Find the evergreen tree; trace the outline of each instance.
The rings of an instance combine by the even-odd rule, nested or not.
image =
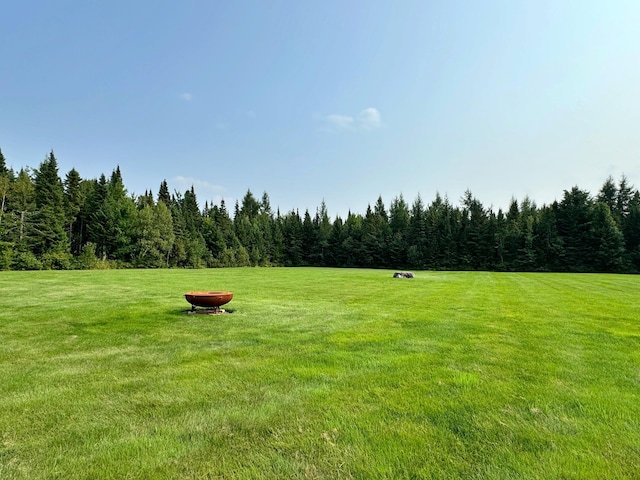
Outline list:
[[[539,270],[548,271],[560,271],[566,263],[564,257],[565,256],[563,238],[558,234],[557,219],[557,213],[560,206],[555,201],[552,205],[543,207],[539,212],[536,230],[536,235],[533,240],[533,247],[535,251],[536,261],[536,265]]]
[[[407,244],[408,244],[407,255],[408,266],[411,268],[423,269],[426,265],[427,225],[424,205],[420,195],[418,195],[412,205],[409,226]]]
[[[8,168],[6,164],[6,160],[3,154],[1,148],[0,150],[0,178],[5,177],[9,180],[14,180],[14,174],[12,170]]]
[[[640,192],[635,191],[629,206],[629,213],[625,220],[623,227],[624,228],[623,233],[625,241],[627,261],[633,271],[640,272]]]
[[[263,202],[261,205],[261,211],[259,215],[254,221],[255,236],[259,238],[261,246],[259,264],[264,266],[273,264],[275,261],[276,250],[274,243],[274,221],[270,206],[267,201],[267,206]]]
[[[623,175],[618,185],[618,189],[616,199],[616,207],[614,213],[614,218],[619,218],[623,219],[626,218],[630,211],[631,202],[634,194],[634,190],[633,186],[629,184],[628,179]]]
[[[81,209],[80,215],[87,226],[87,242],[82,243],[91,243],[95,245],[96,256],[105,261],[107,257],[107,246],[109,242],[110,231],[108,227],[109,217],[108,219],[106,202],[108,193],[107,181],[105,175],[101,174],[99,180],[92,180],[89,184],[87,195],[86,210]]]
[[[343,227],[344,234],[344,238],[342,245],[342,249],[347,262],[342,265],[344,266],[349,267],[363,267],[367,262],[362,244],[362,232],[363,218],[360,214],[355,214],[349,211]]]
[[[216,213],[218,209],[215,207],[211,212],[211,214],[203,218],[202,229],[202,234],[207,248],[214,260],[214,265],[221,266],[226,247],[226,244],[222,233],[220,227],[216,224],[215,219]]]
[[[239,244],[234,227],[233,222],[228,213],[224,199],[221,199],[220,206],[215,213],[214,220],[216,224],[219,228],[226,246],[229,248],[234,248]]]
[[[54,252],[69,252],[69,246],[64,227],[65,223],[64,194],[62,182],[58,174],[58,165],[52,150],[35,172],[34,179],[34,186],[36,209],[35,223],[37,224],[37,234],[32,239],[32,251],[37,255]]]
[[[272,222],[272,236],[271,261],[276,265],[283,265],[285,257],[285,242],[280,213],[279,214],[279,210],[276,217]]]
[[[615,216],[617,213],[617,209],[618,191],[615,183],[612,177],[609,176],[604,183],[599,192],[597,196],[596,200],[605,204],[609,207],[611,213]],[[618,221],[622,219],[620,218]]]
[[[64,185],[64,193],[65,227],[71,248],[71,252],[77,255],[81,252],[82,240],[82,231],[80,230],[79,213],[85,201],[84,192],[82,185],[82,180],[77,170],[74,168],[66,174]]]
[[[242,205],[240,209],[240,215],[246,216],[251,220],[258,216],[260,212],[261,208],[260,204],[255,198],[250,190],[247,191],[242,201]]]
[[[530,271],[535,269],[536,259],[534,246],[535,232],[537,217],[537,206],[530,198],[526,197],[522,201],[519,219],[519,230],[522,236],[522,241],[521,246],[518,251],[517,264],[518,270]]]
[[[445,196],[441,208],[440,222],[442,226],[441,239],[442,252],[440,261],[439,268],[450,269],[459,268],[459,241],[461,226],[462,211],[454,207]]]
[[[20,250],[24,251],[28,249],[29,240],[34,230],[34,220],[36,206],[35,197],[35,189],[32,179],[27,170],[23,168],[19,172],[15,182],[11,186],[10,206],[12,212],[15,217],[15,223],[14,231],[12,236],[14,241],[18,246]]]
[[[568,271],[589,271],[590,253],[589,235],[590,225],[590,210],[592,201],[587,191],[580,190],[576,185],[570,191],[564,190],[564,196],[557,209],[557,221],[558,235],[563,239],[564,253],[562,268]]]
[[[318,233],[308,210],[305,210],[304,219],[302,223],[302,260],[304,265],[313,265],[313,259],[314,261],[313,252],[317,249],[316,247],[318,240]]]
[[[404,236],[407,232],[410,221],[410,214],[408,206],[405,201],[402,194],[392,200],[389,211],[389,225],[392,233],[399,233]]]
[[[512,271],[518,269],[518,255],[524,245],[523,233],[521,229],[520,211],[517,199],[512,198],[505,218],[506,224],[506,230],[504,240],[504,250],[503,261],[506,269]]]
[[[105,244],[107,257],[119,261],[128,262],[132,260],[135,252],[134,246],[132,242],[132,238],[136,223],[137,209],[134,200],[128,196],[119,167],[118,165],[113,172],[107,184],[106,195],[103,206],[105,218],[106,240]]]
[[[389,265],[395,268],[403,268],[407,267],[407,239],[409,231],[410,217],[409,209],[402,195],[393,199],[390,205],[389,212],[389,227],[390,231],[389,248]]]
[[[624,254],[624,239],[623,235],[618,228],[607,203],[601,202],[596,202],[593,207],[591,218],[590,233],[591,248],[590,257],[594,270],[600,272],[621,272],[623,268]]]
[[[462,199],[463,207],[462,222],[462,227],[461,231],[462,235],[460,244],[462,256],[462,269],[484,270],[492,268],[495,265],[493,235],[489,228],[488,215],[481,203],[467,190]]]
[[[323,200],[320,206],[316,211],[316,214],[313,220],[316,240],[311,255],[311,263],[316,266],[325,266],[329,264],[329,259],[330,255],[329,250],[329,240],[332,228],[325,202]]]
[[[518,259],[518,270],[530,271],[534,269],[536,262],[534,246],[534,223],[535,219],[533,215],[527,214],[523,216],[524,223],[522,231],[523,231],[523,247],[520,249]]]
[[[365,266],[377,268],[384,267],[390,267],[389,248],[391,233],[391,229],[389,225],[389,218],[382,199],[379,195],[373,211],[369,207],[363,221],[362,236]]]
[[[171,204],[171,197],[166,180],[163,180],[160,185],[157,200],[164,203],[168,206]]]
[[[446,256],[448,242],[450,241],[451,232],[447,214],[448,214],[449,205],[443,200],[439,193],[436,193],[436,197],[426,209],[422,216],[424,235],[422,250],[422,256],[425,268],[436,269],[443,268],[446,263]]]
[[[280,220],[281,230],[283,235],[284,253],[284,266],[299,266],[303,264],[303,230],[302,221],[298,212],[292,210]]]
[[[344,233],[344,223],[341,217],[337,216],[333,222],[328,240],[328,253],[326,256],[328,266],[345,266],[347,261],[342,248],[342,244],[346,237]]]
[[[204,266],[211,262],[210,255],[201,231],[203,219],[198,204],[194,188],[192,185],[191,189],[186,191],[183,198],[179,202],[180,211],[184,224],[184,243],[186,258],[185,257],[186,266],[194,268],[199,268]]]
[[[174,242],[169,257],[169,262],[170,266],[174,266],[183,267],[188,266],[186,262],[187,258],[187,236],[185,219],[181,208],[182,198],[181,194],[176,193],[175,201],[172,200],[169,208],[171,213],[174,236]]]
[[[266,191],[264,192],[263,193],[262,198],[259,207],[259,214],[265,216],[272,217],[273,213],[271,209],[270,200],[268,195]]]
[[[154,206],[155,204],[153,196],[153,193],[149,190],[145,190],[144,194],[140,195],[137,199],[136,204],[137,209],[140,210],[146,206]]]
[[[496,269],[500,271],[508,270],[505,261],[505,242],[507,235],[507,220],[501,208],[496,215],[496,228],[494,236],[495,240],[496,256]]]

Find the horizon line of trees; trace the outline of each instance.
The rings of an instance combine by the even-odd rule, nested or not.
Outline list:
[[[119,268],[185,268],[259,266],[321,266],[408,269],[639,273],[640,269],[640,192],[623,176],[617,183],[609,176],[595,196],[575,186],[563,192],[562,200],[538,207],[528,196],[519,202],[513,198],[507,211],[488,209],[467,189],[457,207],[439,194],[427,205],[419,195],[410,205],[400,194],[386,207],[381,197],[362,214],[349,212],[346,218],[330,219],[324,200],[314,213],[292,210],[284,214],[273,211],[266,191],[258,200],[249,189],[230,213],[225,203],[199,205],[193,187],[182,193],[170,193],[166,180],[162,181],[156,196],[150,190],[139,196],[128,195],[118,165],[109,178],[83,179],[74,167],[61,180],[53,150],[48,154],[36,170],[24,167],[17,172],[8,167],[0,149],[0,270]]]

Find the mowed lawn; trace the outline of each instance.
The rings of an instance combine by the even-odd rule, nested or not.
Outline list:
[[[416,279],[393,279],[391,270],[248,268],[241,269],[0,272],[0,479],[390,478],[565,479],[640,478],[640,276],[518,273],[416,272]],[[188,315],[183,293],[193,290],[230,290],[235,293],[226,316]]]

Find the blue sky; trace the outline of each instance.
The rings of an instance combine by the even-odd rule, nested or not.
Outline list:
[[[467,188],[486,206],[507,208],[510,198],[529,196],[539,204],[552,202],[575,184],[595,194],[609,174],[617,181],[623,174],[640,187],[640,1],[471,1],[333,1],[28,1],[6,1],[1,8],[0,75],[0,146],[10,166],[37,166],[53,148],[63,177],[74,166],[84,178],[95,178],[120,166],[129,193],[155,192],[164,178],[172,190],[183,191],[194,184],[199,202],[225,200],[230,206],[249,189],[258,197],[266,190],[274,207],[315,211],[324,198],[331,216],[363,211],[381,195],[386,205],[401,193],[410,204],[419,193],[428,204],[438,192],[456,204]]]

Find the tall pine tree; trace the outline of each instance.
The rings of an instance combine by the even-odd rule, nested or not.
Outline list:
[[[33,238],[32,250],[37,255],[54,252],[61,253],[69,252],[69,243],[64,229],[65,221],[64,196],[63,184],[58,174],[58,165],[53,151],[52,150],[35,172],[34,179],[36,214],[35,222],[37,226],[37,233]]]

